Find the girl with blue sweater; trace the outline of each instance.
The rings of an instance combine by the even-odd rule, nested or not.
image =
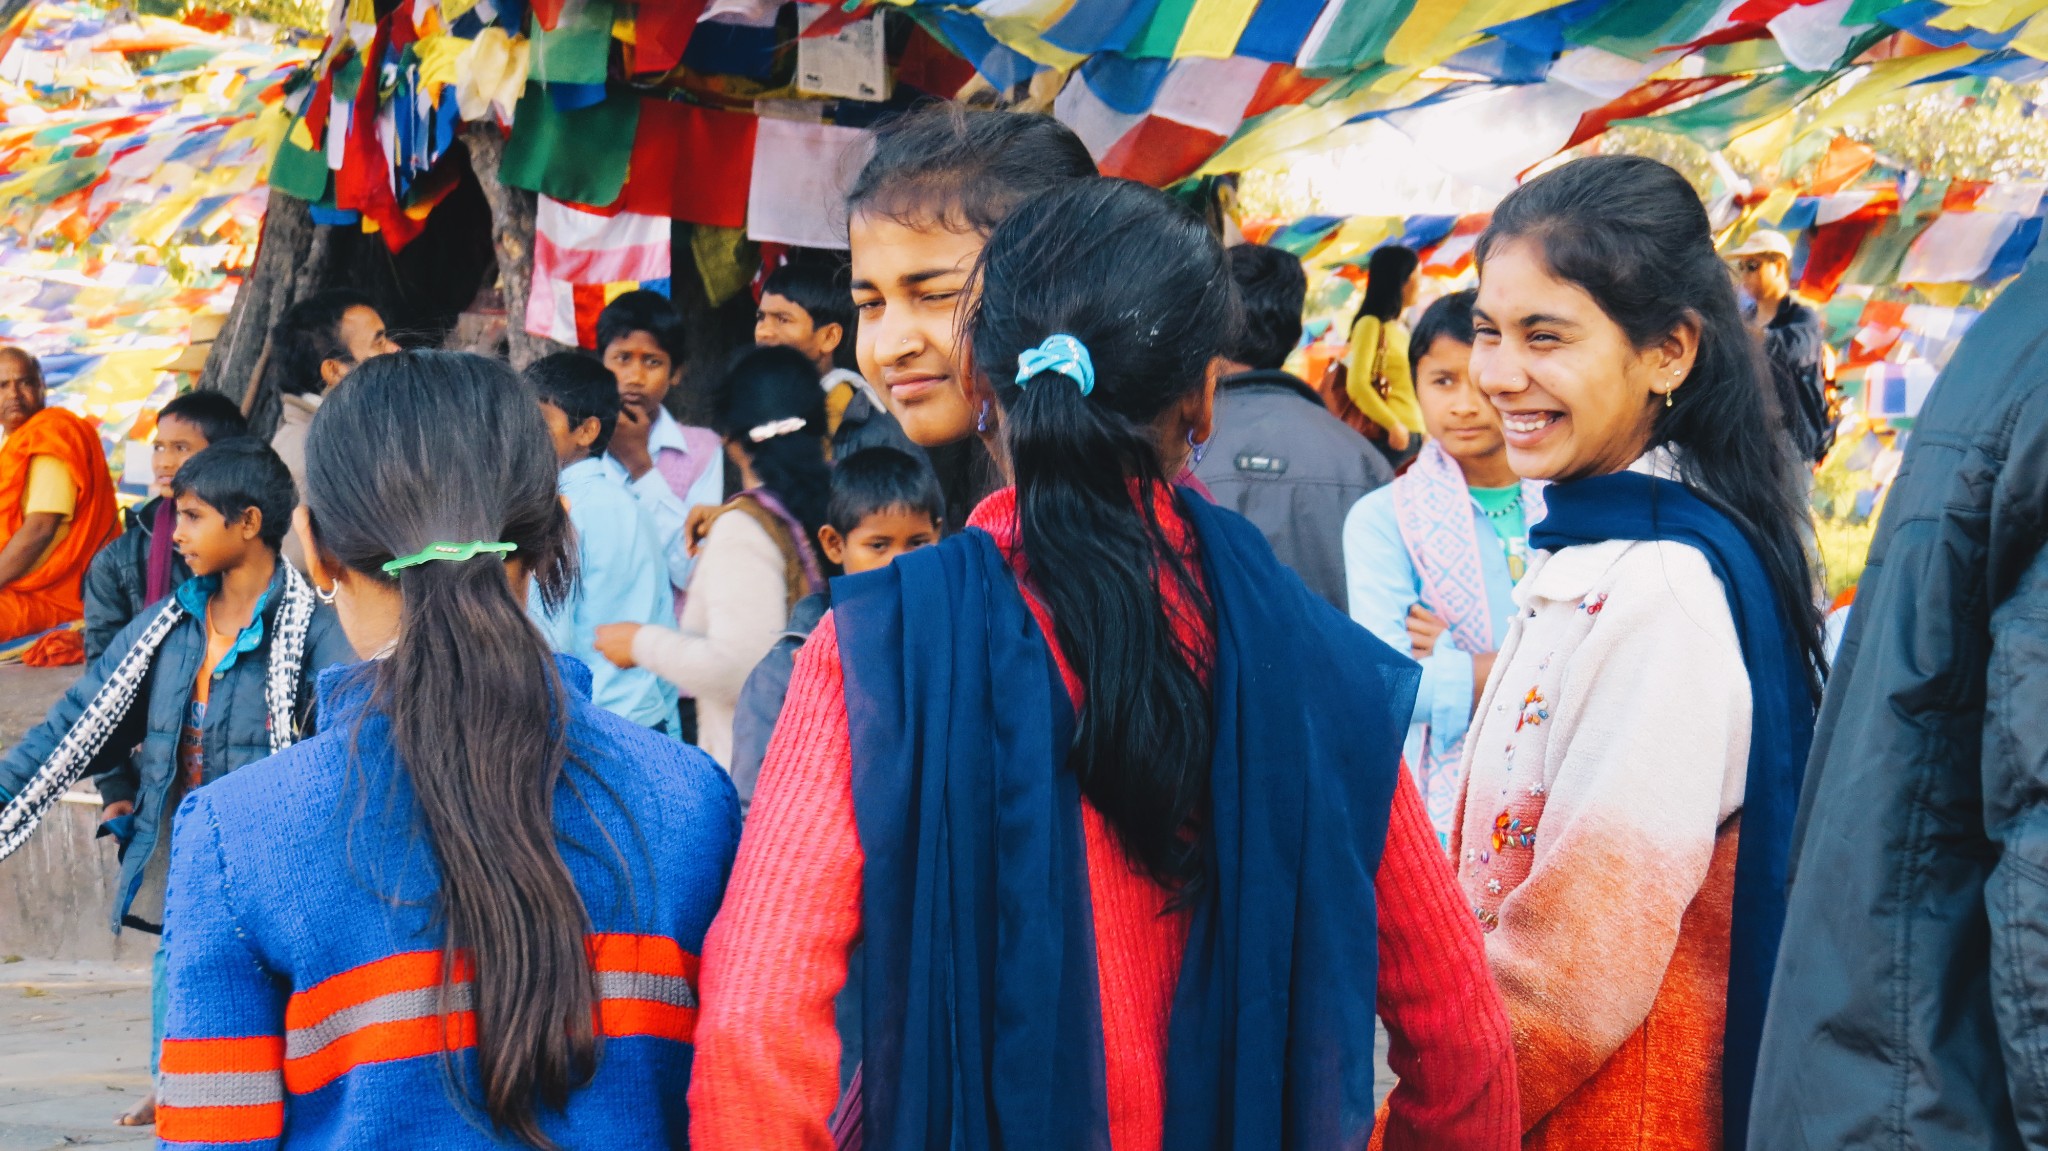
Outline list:
[[[723,772],[699,752],[592,706],[588,668],[551,652],[525,613],[527,581],[558,605],[575,580],[569,523],[556,491],[554,457],[534,394],[505,366],[471,355],[410,351],[365,363],[323,406],[307,441],[306,496],[297,524],[313,580],[365,663],[332,669],[320,679],[322,732],[310,740],[190,796],[181,810],[173,845],[167,922],[171,1006],[160,1081],[159,1135],[165,1147],[682,1147],[686,1142],[698,951],[724,888],[739,829],[736,797]]]

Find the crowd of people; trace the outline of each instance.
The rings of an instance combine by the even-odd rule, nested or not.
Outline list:
[[[1994,1010],[1984,983],[2040,962],[2023,913],[2040,905],[2038,725],[2041,479],[2004,395],[1986,379],[1950,416],[1977,437],[1978,517],[1958,527],[2000,581],[1995,603],[1955,589],[1956,612],[2011,612],[1994,650],[1928,650],[1911,623],[1911,574],[1886,570],[1830,672],[1804,502],[1829,421],[1818,321],[1786,289],[1790,247],[1769,233],[1723,255],[1692,186],[1654,160],[1595,156],[1534,177],[1504,200],[1477,246],[1478,286],[1419,305],[1414,252],[1376,251],[1344,361],[1313,384],[1285,370],[1302,339],[1306,276],[1294,256],[1223,239],[1164,192],[1098,176],[1082,142],[1050,117],[929,105],[884,124],[847,200],[849,259],[790,261],[765,278],[754,337],[713,388],[709,428],[670,414],[687,348],[676,308],[649,291],[615,298],[596,323],[597,347],[512,367],[478,355],[397,349],[373,300],[337,290],[295,304],[273,336],[285,410],[268,445],[215,393],[181,395],[157,415],[154,498],[121,516],[91,427],[48,402],[34,357],[0,348],[0,636],[86,621],[87,673],[0,761],[0,856],[76,781],[93,777],[122,860],[113,927],[157,932],[151,1096],[126,1115],[172,1146],[488,1146],[1318,1148],[1834,1147],[1947,1120],[1997,1146],[2048,1110],[2023,1054],[1956,1079],[1915,1079],[1941,1029],[1896,1015],[1916,976],[1882,939],[1916,917],[1854,830],[1876,782],[2007,764],[1977,831],[2012,852],[1999,896],[1956,918],[1937,993],[1964,997],[1990,1048],[2031,1041],[2024,1009]],[[1978,579],[1941,536],[1888,521],[1879,552]],[[1986,858],[1888,810],[1877,822],[1896,851]],[[1922,706],[1852,729],[1844,709],[1882,711],[1908,661]],[[2037,321],[2040,289],[2025,277],[1979,330]],[[1973,706],[1933,701],[1933,677],[1976,684]],[[1994,733],[1975,744],[1944,726],[1968,709]],[[1375,1090],[1375,1020],[1398,1084]],[[1901,490],[1957,483],[1909,463]]]

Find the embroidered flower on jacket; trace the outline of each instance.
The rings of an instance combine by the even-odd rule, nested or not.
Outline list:
[[[1519,733],[1525,726],[1538,726],[1550,717],[1545,706],[1546,701],[1542,695],[1539,686],[1532,686],[1524,700],[1515,730]]]
[[[1490,932],[1497,928],[1499,920],[1497,912],[1483,908],[1474,907],[1475,915],[1484,932]]]
[[[1579,606],[1581,610],[1590,617],[1598,617],[1608,599],[1608,594],[1603,592],[1589,600],[1583,600]]]
[[[1522,819],[1504,808],[1494,822],[1492,841],[1495,851],[1501,851],[1510,846],[1533,848],[1537,828],[1533,822],[1525,825]]]

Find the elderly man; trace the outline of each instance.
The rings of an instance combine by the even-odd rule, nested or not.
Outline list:
[[[0,347],[0,468],[0,639],[19,638],[82,618],[81,581],[95,553],[120,532],[112,479],[99,438],[90,424],[65,409],[48,407],[40,364],[32,355],[16,347]]]
[[[1824,371],[1824,338],[1818,313],[1793,297],[1789,275],[1793,247],[1786,236],[1776,231],[1758,230],[1727,256],[1742,288],[1753,302],[1747,317],[1769,360],[1774,388],[1792,444],[1805,460],[1818,464],[1832,445],[1835,431],[1829,418]]]

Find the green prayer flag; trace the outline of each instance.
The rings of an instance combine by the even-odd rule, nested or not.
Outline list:
[[[716,309],[736,296],[751,283],[754,261],[747,257],[747,242],[744,228],[730,228],[693,224],[690,247],[709,304]]]
[[[1909,0],[1852,0],[1852,4],[1841,22],[1845,26],[1855,26],[1874,23],[1878,21],[1882,15],[1909,2]]]
[[[500,171],[500,182],[571,202],[596,207],[606,207],[618,200],[626,180],[641,100],[637,94],[624,88],[609,90],[601,103],[570,111],[557,110],[543,85],[529,83],[515,110],[513,131],[506,147]]]
[[[1788,62],[1774,38],[1765,38],[1705,47],[1694,56],[1702,63],[1702,75],[1714,76],[1754,73],[1784,67]]]
[[[537,15],[533,18],[529,52],[529,77],[532,82],[544,84],[596,84],[605,82],[611,44],[614,15],[612,0],[582,0],[567,5],[553,32],[540,27]]]
[[[1912,244],[1933,222],[1932,218],[1922,218],[1900,215],[1888,218],[1865,240],[1843,275],[1842,283],[1862,285],[1890,285],[1895,281]]]
[[[1724,7],[1722,0],[1678,0],[1674,3],[1612,3],[1583,24],[1566,31],[1566,38],[1574,44],[1599,48],[1634,60],[1647,60],[1661,49],[1693,40]]]
[[[1126,55],[1133,57],[1171,58],[1197,0],[1160,0],[1137,37],[1125,51]]]
[[[309,203],[318,203],[327,195],[331,176],[325,155],[317,150],[308,150],[293,143],[288,130],[273,161],[270,176],[270,186]]]
[[[1389,42],[1411,13],[1417,0],[1341,0],[1343,5],[1325,37],[1302,70],[1311,76],[1326,75],[1380,63]]]
[[[1831,73],[1812,73],[1789,70],[1764,76],[1727,94],[1712,96],[1677,111],[1617,121],[1617,125],[1636,126],[1686,137],[1717,151],[1738,136],[1785,113],[1831,79]]]

